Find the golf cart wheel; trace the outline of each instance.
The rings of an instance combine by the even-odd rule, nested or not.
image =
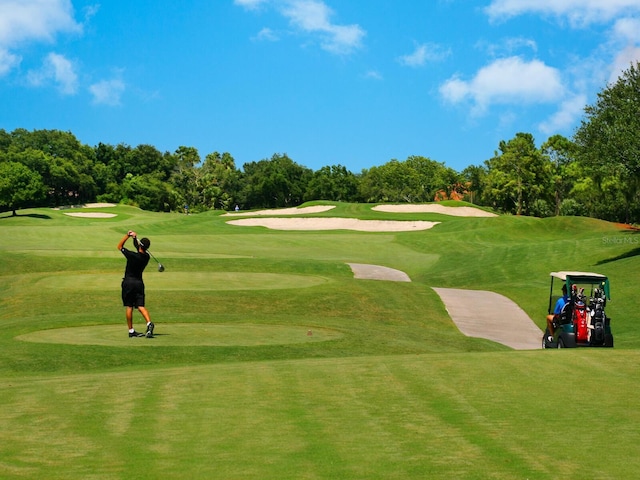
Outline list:
[[[564,341],[561,336],[560,338],[559,336],[557,343],[557,349],[566,348],[565,345]]]

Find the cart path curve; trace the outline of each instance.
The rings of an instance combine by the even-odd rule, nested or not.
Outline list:
[[[467,336],[482,338],[503,344],[517,350],[541,349],[541,340],[543,333],[518,305],[503,295],[488,291],[445,288],[438,288],[432,287],[441,298],[451,318],[461,332]]]
[[[391,268],[377,265],[353,263],[348,263],[356,279],[382,280],[387,281],[411,282],[410,277],[405,272]]]
[[[520,307],[516,303],[504,296],[490,291],[443,288],[432,287],[442,300],[449,315],[456,326],[466,336],[482,338],[503,344],[517,350],[528,350],[541,348],[541,340],[543,333]],[[348,263],[356,279],[378,280],[402,282],[411,282],[410,277],[402,271],[378,265]]]

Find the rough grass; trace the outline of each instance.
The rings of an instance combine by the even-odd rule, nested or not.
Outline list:
[[[632,478],[640,467],[635,450],[640,434],[638,410],[632,401],[638,380],[638,322],[633,279],[638,269],[636,236],[605,222],[579,218],[451,218],[435,214],[386,214],[371,211],[368,205],[338,204],[329,215],[373,219],[439,220],[443,223],[430,231],[402,233],[316,232],[273,232],[265,229],[228,226],[216,212],[197,215],[155,214],[124,206],[101,210],[119,214],[111,219],[72,218],[53,210],[29,210],[0,221],[0,478],[309,478],[480,478]],[[594,270],[611,276],[613,299],[608,306],[616,341],[616,349],[516,352],[488,341],[466,338],[458,332],[431,286],[495,290],[512,298],[542,327],[546,313],[550,270]],[[114,246],[131,227],[152,239],[152,251],[168,269],[160,274],[152,263],[146,273],[149,307],[159,335],[154,339],[127,339],[118,285],[125,262]],[[408,272],[412,283],[355,280],[346,262],[378,264]]]

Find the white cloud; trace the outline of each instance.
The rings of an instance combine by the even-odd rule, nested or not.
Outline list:
[[[262,6],[271,5],[299,31],[307,34],[316,35],[320,45],[324,50],[336,54],[348,54],[361,47],[362,41],[366,33],[358,24],[345,25],[332,22],[333,11],[322,0],[234,0],[234,4],[249,10],[255,10]],[[269,39],[269,34],[274,32],[267,28],[260,32],[267,35],[265,39]],[[260,37],[259,33],[256,38]]]
[[[15,67],[20,63],[21,59],[20,57],[11,53],[7,50],[1,47],[0,48],[0,77],[6,75],[11,69]]]
[[[310,31],[325,31],[331,29],[331,25],[329,18],[332,13],[331,9],[321,1],[313,0],[294,0],[286,4],[281,12],[295,25],[303,30]]]
[[[485,10],[492,20],[504,19],[529,13],[553,15],[568,19],[572,25],[577,26],[598,22],[609,21],[616,17],[630,13],[640,13],[640,1],[636,0],[493,0]]]
[[[398,60],[402,65],[412,67],[419,67],[423,66],[430,61],[440,61],[449,55],[451,51],[443,49],[441,46],[434,44],[422,44],[416,46],[416,49],[410,54],[399,57]]]
[[[620,51],[616,56],[611,67],[611,73],[609,79],[609,83],[615,83],[622,73],[630,68],[632,64],[634,65],[638,62],[640,62],[640,46],[629,45],[629,46]]]
[[[83,28],[73,19],[73,7],[70,0],[0,0],[0,76],[5,75],[19,64],[22,58],[14,51],[26,43],[35,42],[53,42],[57,34],[63,32],[79,33]],[[69,78],[65,78],[64,67],[60,65],[51,65],[55,78],[57,68],[60,76],[58,80],[62,91],[65,93],[74,88]]]
[[[452,103],[458,103],[469,100],[473,103],[473,114],[482,114],[491,104],[500,104],[525,103],[529,104],[553,102],[561,98],[565,90],[558,71],[538,60],[527,62],[518,57],[510,57],[497,60],[478,71],[474,78],[469,81],[464,81],[457,77],[453,77],[440,86],[440,93],[444,99]]]
[[[117,106],[121,104],[121,98],[126,88],[124,82],[119,78],[114,78],[110,80],[103,80],[94,84],[88,88],[93,96],[93,103],[112,106]]]
[[[278,41],[279,39],[278,35],[272,30],[269,28],[264,27],[266,28],[261,29],[258,33],[253,39],[259,41],[272,41],[270,42]]]
[[[378,71],[374,70],[369,70],[371,71],[367,71],[364,75],[365,78],[375,80],[383,80],[383,77]]]
[[[52,41],[59,32],[82,32],[82,27],[73,19],[73,7],[70,0],[0,0],[0,46],[13,47],[23,42],[36,41]]]
[[[624,42],[640,43],[640,18],[627,18],[618,19],[615,23],[613,29],[614,38]]]
[[[510,38],[500,39],[498,42],[492,43],[482,40],[476,43],[476,48],[487,53],[491,56],[496,58],[501,57],[518,55],[522,51],[537,53],[538,49],[538,45],[534,40],[522,37],[508,37]]]
[[[365,35],[364,29],[357,25],[339,25],[331,22],[332,11],[324,2],[316,0],[289,0],[284,2],[280,12],[288,19],[292,25],[307,33],[316,33],[321,35],[321,47],[329,52],[339,54],[347,54],[360,47],[362,39]]]
[[[561,103],[559,110],[546,121],[539,125],[539,130],[547,135],[551,135],[565,130],[573,126],[578,118],[583,114],[585,106],[587,105],[587,96],[583,94],[579,94],[571,97]]]
[[[89,5],[83,8],[84,16],[84,22],[86,23],[90,21],[98,12],[100,8],[100,4],[97,4],[93,5]]]
[[[67,95],[72,95],[77,92],[78,82],[78,78],[72,62],[62,55],[52,52],[45,57],[41,70],[33,70],[28,73],[28,81],[35,86],[41,86],[53,81],[61,93]]]
[[[621,73],[634,63],[640,61],[640,0],[492,0],[491,4],[484,10],[491,19],[506,19],[516,16],[527,14],[553,15],[561,19],[566,19],[574,27],[578,28],[588,26],[595,23],[612,24],[612,28],[608,33],[608,38],[602,45],[598,55],[610,64],[605,71],[609,73],[608,82],[615,82]],[[601,72],[594,72],[594,77],[600,77]],[[582,63],[589,60],[582,58]]]
[[[265,4],[269,1],[267,0],[234,0],[234,4],[242,7],[248,10],[255,10],[257,9],[264,4]]]

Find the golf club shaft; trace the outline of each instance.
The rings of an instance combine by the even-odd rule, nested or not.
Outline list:
[[[156,258],[151,252],[147,250],[147,254],[148,252],[150,256],[151,256],[159,265],[160,263]]]

